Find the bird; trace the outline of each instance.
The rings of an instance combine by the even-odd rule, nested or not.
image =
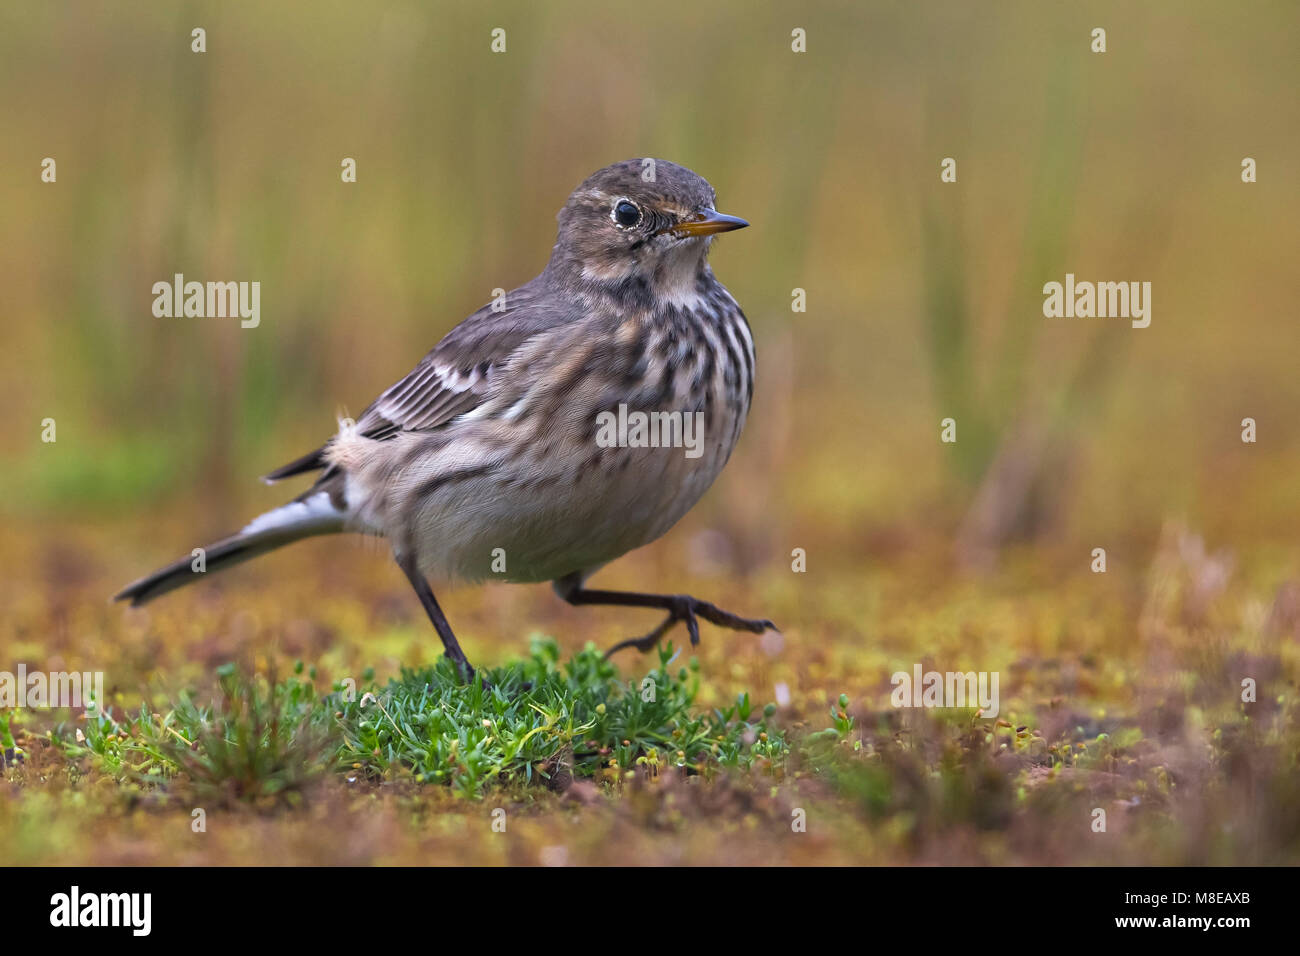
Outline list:
[[[204,561],[183,558],[128,585],[114,597],[135,607],[181,586],[307,537],[348,532],[380,536],[387,542],[463,681],[476,676],[429,584],[502,580],[517,583],[549,582],[567,604],[656,609],[667,615],[655,630],[609,648],[651,650],[675,624],[685,623],[692,646],[700,641],[698,621],[757,634],[776,628],[770,620],[744,618],[690,595],[588,589],[589,577],[613,560],[662,536],[705,494],[730,458],[747,418],[753,393],[756,358],[754,339],[743,310],[712,272],[707,256],[715,236],[749,226],[745,220],[717,212],[714,188],[690,169],[665,160],[631,159],[605,167],[582,181],[559,211],[556,240],[542,273],[471,314],[442,338],[411,372],[385,391],[355,420],[344,418],[324,445],[263,476],[268,484],[315,472],[316,480],[305,492],[204,549]]]

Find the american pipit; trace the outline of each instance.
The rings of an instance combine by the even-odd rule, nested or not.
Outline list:
[[[205,549],[206,572],[220,570],[307,536],[352,531],[385,536],[443,643],[467,679],[473,674],[427,580],[549,581],[569,604],[657,608],[668,614],[647,636],[615,644],[649,650],[678,621],[686,623],[692,644],[699,643],[698,620],[761,634],[772,622],[742,618],[691,596],[588,590],[584,581],[604,564],[663,535],[695,504],[721,471],[739,438],[752,397],[755,354],[750,328],[736,301],[715,278],[706,260],[713,235],[748,225],[714,210],[714,189],[693,171],[665,161],[630,161],[608,166],[580,184],[558,215],[558,237],[543,273],[463,320],[408,374],[322,447],[265,476],[269,483],[314,470],[322,473],[307,492]],[[128,586],[117,597],[137,605],[198,578],[191,558],[184,558]]]

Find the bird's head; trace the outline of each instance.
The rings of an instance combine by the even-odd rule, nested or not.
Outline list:
[[[550,266],[590,283],[604,285],[643,281],[656,294],[668,294],[692,284],[703,269],[712,235],[748,226],[744,220],[716,212],[714,190],[706,180],[686,168],[667,161],[645,159],[620,162],[596,172],[575,189],[557,217],[560,226]]]

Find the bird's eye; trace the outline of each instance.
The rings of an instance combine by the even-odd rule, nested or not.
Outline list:
[[[636,226],[641,220],[643,214],[637,205],[625,199],[617,202],[613,208],[611,217],[616,224],[625,228]]]

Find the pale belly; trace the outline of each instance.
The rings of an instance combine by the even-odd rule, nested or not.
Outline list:
[[[496,473],[473,478],[429,501],[416,518],[416,547],[422,569],[434,578],[526,582],[546,581],[602,565],[665,534],[702,497],[719,473],[730,449],[707,451],[698,458],[687,458],[681,448],[608,448],[598,464],[533,480],[509,480]]]

